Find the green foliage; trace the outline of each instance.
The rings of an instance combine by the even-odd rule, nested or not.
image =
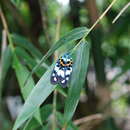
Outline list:
[[[2,26],[0,24],[0,40],[3,39],[2,31],[6,29],[7,36],[5,41],[7,41],[7,46],[3,51],[1,41],[0,48],[2,51],[0,54],[0,107],[0,129],[9,129],[10,127],[14,130],[20,129],[21,130],[76,130],[81,129],[85,124],[85,129],[93,128],[97,130],[119,130],[120,125],[115,122],[128,122],[127,117],[130,104],[129,87],[130,83],[129,72],[130,64],[129,55],[130,57],[129,30],[130,25],[129,19],[130,15],[129,8],[124,12],[116,22],[115,24],[111,24],[113,20],[121,10],[130,0],[110,0],[106,2],[102,0],[95,3],[92,0],[92,10],[87,7],[91,6],[89,1],[87,5],[77,0],[70,0],[70,5],[73,4],[72,7],[59,3],[58,0],[31,0],[27,1],[23,0],[9,0],[11,1],[2,0],[0,3],[0,18]],[[58,57],[66,53],[69,51],[73,59],[73,70],[70,81],[67,88],[63,88],[59,85],[52,85],[50,82],[50,77],[55,64]],[[15,121],[13,120],[7,99],[14,96],[14,95],[22,98],[24,103],[19,114]],[[94,114],[101,111],[101,115],[106,119],[102,122],[98,119],[90,119],[88,115],[86,114]],[[93,26],[88,29],[82,26],[91,25],[91,21],[93,22],[93,16],[98,17],[99,12],[103,12],[101,16]],[[98,82],[100,74],[103,74],[107,81],[105,85]],[[92,51],[89,74],[87,78],[87,73],[90,54],[90,42],[92,45]],[[107,13],[103,11],[108,7],[109,2],[115,2]],[[78,112],[76,109],[79,102],[80,102]],[[108,110],[113,113],[107,113],[108,115],[104,116]],[[15,105],[13,109],[17,109],[17,104]],[[78,24],[82,27],[75,28]],[[100,22],[101,26],[95,26]],[[115,69],[117,69],[117,74],[115,74]],[[103,52],[104,57],[100,56]],[[8,113],[5,108],[6,106],[8,110]],[[73,10],[73,6],[77,11]],[[95,74],[96,79],[93,78]],[[90,117],[94,117],[94,115],[90,116]],[[105,93],[104,90],[104,85],[105,87]],[[83,116],[88,116],[88,117],[82,117]]]
[[[31,91],[34,87],[34,82],[32,78],[30,78],[28,83],[27,83],[25,87],[24,84],[24,83],[29,72],[28,72],[27,68],[21,65],[16,55],[14,53],[13,58],[13,66],[15,70],[16,75],[18,80],[21,91],[22,94],[24,99],[26,100]],[[42,124],[41,118],[40,115],[40,111],[38,108],[36,112],[35,111],[35,116],[38,121]]]
[[[29,78],[37,69],[45,60],[49,57],[59,48],[65,44],[71,41],[75,41],[82,38],[86,33],[88,30],[86,27],[81,27],[74,29],[70,32],[68,33],[59,40],[54,44],[52,46],[49,50],[42,58],[40,61],[40,63],[35,66],[31,73],[28,77]]]
[[[11,36],[14,44],[16,44],[16,45],[21,47],[25,49],[30,52],[30,53],[33,57],[38,58],[38,59],[42,57],[42,55],[40,51],[30,42],[25,38],[17,34],[12,34]]]
[[[33,67],[37,64],[37,60],[33,60],[35,59],[30,55],[29,54],[29,53],[22,48],[18,47],[16,47],[15,50],[17,56],[24,61],[27,66],[31,69],[33,69]],[[48,67],[48,65],[44,63],[43,65],[42,63],[42,66],[38,68],[37,72],[36,70],[36,75],[39,77],[43,76],[42,75]]]
[[[76,57],[76,61],[75,59],[73,70],[72,77],[70,85],[70,90],[69,88],[68,96],[65,102],[65,113],[64,111],[65,124],[69,122],[67,121],[70,121],[75,111],[78,104],[79,99],[82,87],[83,87],[87,71],[87,68],[89,60],[89,44],[85,41],[83,41],[80,45],[77,51]],[[80,76],[80,81],[79,79]]]
[[[84,42],[79,45],[79,49],[77,51],[76,60],[74,70],[74,75],[72,75],[72,81],[70,85],[69,93],[68,98],[66,102],[65,115],[65,120],[68,115],[69,119],[66,121],[69,121],[73,115],[74,112],[76,108],[79,98],[81,89],[83,86],[84,81],[85,79],[87,68],[89,56],[89,48],[86,42]],[[33,89],[30,93],[29,96],[26,101],[23,108],[16,121],[14,126],[13,130],[15,130],[21,126],[27,119],[31,118],[34,113],[37,109],[46,99],[52,92],[55,88],[57,86],[52,85],[50,82],[50,75],[51,75],[54,64],[53,64],[41,78]],[[55,44],[52,47],[48,52],[42,59],[41,61],[42,61],[52,54],[53,52],[63,44],[64,44],[70,41],[74,41],[83,37],[85,35],[83,35],[86,31],[88,29],[84,28],[79,28],[75,29],[66,35],[62,38]],[[74,77],[74,76],[77,72],[81,72],[79,76],[78,74],[77,77]],[[69,106],[72,102],[74,106],[73,106],[71,110]],[[82,80],[79,81],[81,82],[77,82],[80,75],[81,78],[82,76]],[[85,59],[86,63],[86,66],[85,67],[83,63]],[[30,84],[28,81],[26,85],[24,88]],[[25,78],[23,79],[26,79],[26,76],[22,76],[24,75],[20,76]],[[17,66],[16,61],[14,62],[15,66]],[[20,71],[20,68],[18,68],[16,69]],[[15,73],[18,74],[22,74],[22,70],[21,73]],[[75,90],[75,85],[77,86]],[[67,114],[66,110],[67,111],[69,112]],[[69,100],[71,101],[68,102],[68,100]],[[67,101],[68,103],[68,105],[67,106]],[[68,111],[69,109],[70,109],[70,111]],[[23,82],[22,83],[23,85]]]
[[[1,58],[1,62],[0,67],[1,65],[0,70],[0,94],[1,92],[0,96],[2,93],[3,83],[6,76],[9,68],[11,65],[12,54],[10,49],[8,46],[2,53]]]
[[[55,86],[50,83],[50,75],[52,71],[54,65],[52,65],[48,70],[41,78],[31,92],[24,105],[21,112],[16,120],[13,130],[15,130],[20,127],[23,123],[35,113],[38,107],[42,104],[55,88]]]

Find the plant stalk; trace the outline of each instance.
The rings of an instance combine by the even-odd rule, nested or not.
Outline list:
[[[52,130],[56,130],[56,122],[57,124],[56,119],[57,121],[56,116],[56,111],[57,97],[57,91],[55,88],[53,95],[53,119]],[[58,14],[57,19],[56,32],[55,41],[59,40],[60,33],[61,19],[61,14]],[[57,50],[54,54],[54,59],[56,60],[58,57],[58,52]]]
[[[85,39],[88,35],[95,27],[100,21],[101,19],[102,21],[102,19],[110,9],[114,4],[117,0],[113,0],[112,2],[108,7],[96,21],[86,33],[84,36],[73,49],[75,50],[80,44],[81,42],[85,40]]]

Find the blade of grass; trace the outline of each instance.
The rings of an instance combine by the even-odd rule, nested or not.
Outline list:
[[[32,116],[37,109],[46,99],[51,93],[55,88],[57,86],[52,85],[50,82],[50,77],[52,70],[54,66],[53,64],[41,78],[31,92],[26,101],[23,107],[21,112],[18,116],[16,120],[14,125],[13,130],[15,130],[21,126],[24,122]]]
[[[73,69],[70,85],[69,92],[68,91],[68,96],[65,102],[65,108],[64,115],[65,123],[64,122],[65,126],[71,119],[75,111],[78,104],[79,98],[80,98],[80,94],[82,87],[83,87],[86,76],[87,70],[89,59],[89,51],[90,47],[89,44],[87,44],[84,40],[79,46],[79,47],[76,51],[76,60],[74,64]]]

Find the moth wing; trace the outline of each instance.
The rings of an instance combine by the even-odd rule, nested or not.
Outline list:
[[[57,74],[59,70],[59,67],[56,65],[58,64],[56,64],[52,72],[51,77],[51,83],[55,85],[56,84],[58,83],[58,75]]]
[[[58,83],[58,78],[55,71],[53,71],[51,75],[51,83],[54,85]]]
[[[59,81],[58,79],[58,81],[61,86],[65,88],[66,87],[67,87],[68,82],[69,82],[72,71],[72,69],[67,69],[63,71],[60,76],[58,76]]]

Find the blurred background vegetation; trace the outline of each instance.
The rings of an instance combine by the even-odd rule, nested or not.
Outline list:
[[[91,27],[97,19],[113,0],[0,0],[0,13],[1,17],[0,24],[0,93],[0,130],[11,130],[15,120],[27,96],[22,93],[26,89],[18,86],[22,86],[25,74],[27,75],[46,53],[51,46],[56,41],[62,36],[74,28],[82,26]],[[73,118],[73,125],[76,126],[70,129],[93,130],[130,130],[130,56],[130,9],[129,7],[113,25],[112,20],[116,17],[121,10],[130,0],[117,0],[117,1],[97,26],[91,32],[87,39],[90,44],[91,42],[90,59],[88,72],[83,90],[82,90],[79,103]],[[35,83],[36,83],[46,70],[49,67],[58,55],[56,54],[47,59],[33,76]],[[44,104],[50,104],[41,110],[41,115],[45,117],[43,124],[47,124],[51,120],[49,117],[52,110],[52,103],[53,97],[51,94],[47,99]],[[6,30],[7,28],[11,36],[17,57],[15,64],[12,59],[12,54],[8,43],[10,39],[7,39],[7,35]],[[42,130],[35,119],[31,121],[33,125],[27,125],[26,130]],[[66,50],[73,48],[75,44],[67,44],[58,50],[58,54],[62,54]],[[61,101],[57,101],[57,109],[62,112],[63,110],[63,103]],[[4,21],[7,25],[3,25],[3,24],[3,15],[6,21]],[[21,78],[17,75],[21,73]],[[61,119],[60,114],[58,117]]]

